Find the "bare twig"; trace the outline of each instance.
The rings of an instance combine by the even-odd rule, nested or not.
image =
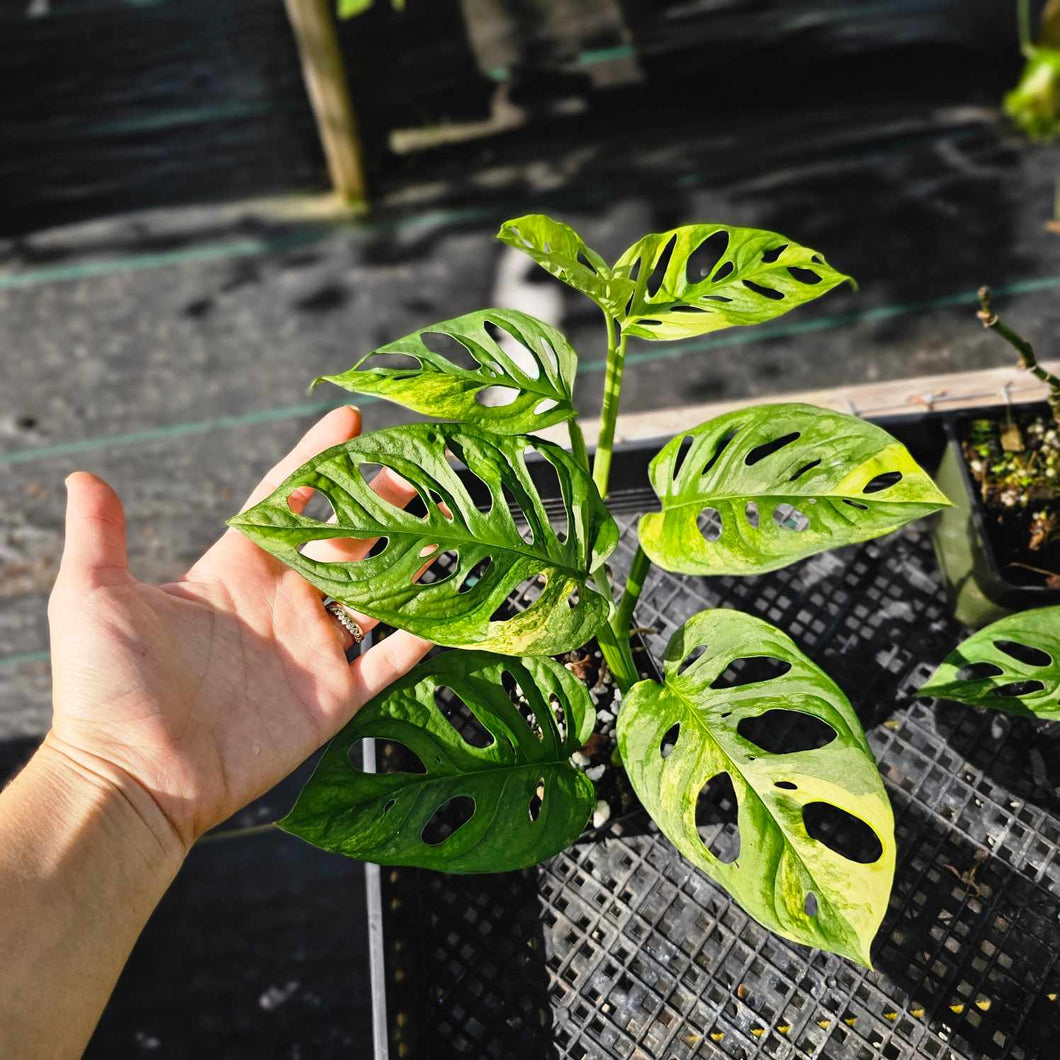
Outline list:
[[[1028,371],[1050,387],[1050,392],[1047,399],[1056,420],[1060,425],[1060,379],[1040,365],[1030,343],[1003,323],[992,308],[990,287],[984,286],[979,289],[980,308],[977,315],[984,327],[992,329],[1004,338],[1019,354],[1021,367]]]

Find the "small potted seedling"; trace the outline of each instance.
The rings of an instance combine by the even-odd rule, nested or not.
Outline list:
[[[1007,407],[998,414],[959,417],[947,424],[950,440],[939,471],[939,482],[956,504],[937,521],[935,538],[941,564],[953,595],[957,617],[967,625],[977,625],[1010,611],[1060,601],[1060,379],[1040,364],[1030,343],[1005,324],[994,311],[988,287],[980,290],[979,320],[1004,339],[1018,352],[1020,366],[1050,387],[1047,402],[1018,408]]]
[[[783,631],[736,609],[705,610],[681,625],[666,647],[659,679],[641,679],[630,646],[636,603],[651,564],[692,577],[771,571],[827,549],[878,537],[949,503],[902,445],[880,428],[848,415],[793,402],[741,409],[680,431],[653,459],[649,474],[660,508],[643,516],[630,576],[618,600],[607,564],[619,534],[606,502],[627,344],[673,340],[773,319],[849,280],[818,253],[770,231],[698,223],[642,237],[610,265],[571,228],[542,214],[505,222],[498,237],[592,300],[602,312],[607,353],[600,434],[591,460],[571,401],[578,355],[558,329],[514,309],[486,309],[431,325],[375,350],[329,381],[354,392],[377,395],[443,421],[390,427],[336,446],[306,463],[269,497],[230,522],[323,591],[353,609],[447,647],[365,706],[329,746],[282,827],[327,850],[378,863],[468,874],[531,867],[575,842],[598,804],[584,752],[596,729],[595,706],[570,654],[595,638],[617,690],[617,754],[642,805],[683,855],[720,883],[761,923],[790,939],[868,963],[870,944],[887,907],[896,854],[891,808],[859,719],[843,692]],[[724,778],[737,805],[739,848],[712,851],[696,829],[699,792]],[[869,833],[874,850],[858,861],[837,850],[815,824],[823,807]],[[788,754],[775,746],[770,734],[801,718],[824,733],[813,745]],[[399,771],[366,773],[356,748],[366,738],[398,748]],[[406,481],[417,497],[402,510],[372,488],[378,467]],[[350,538],[373,545],[357,562],[313,557],[322,542]],[[309,489],[326,496],[334,513],[318,521],[287,501]],[[569,451],[530,433],[560,422],[569,430]],[[769,665],[762,675],[743,683],[727,675],[747,659]],[[551,519],[539,484],[551,477],[561,510]]]

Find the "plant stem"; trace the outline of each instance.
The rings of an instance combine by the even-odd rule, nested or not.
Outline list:
[[[628,630],[632,622],[633,612],[642,590],[645,579],[651,563],[643,549],[638,545],[627,580],[626,586],[615,616],[615,625]]]
[[[620,631],[615,629],[614,617],[617,613],[617,608],[613,608],[611,621],[603,625],[597,633],[597,639],[615,681],[624,694],[639,680],[630,645],[628,626],[622,627]],[[603,574],[602,582],[607,583],[607,577]]]
[[[622,380],[626,342],[626,335],[622,335],[616,345],[615,338],[615,321],[605,312],[607,339],[607,358],[606,362],[600,433],[593,465],[593,477],[602,498],[607,496],[612,453]]]
[[[576,417],[572,417],[567,422],[572,454],[579,463],[586,471],[590,471],[590,462],[583,433]]]
[[[990,288],[983,286],[978,293],[981,307],[977,314],[984,327],[993,329],[1016,349],[1020,357],[1021,366],[1050,387],[1050,393],[1047,400],[1052,410],[1054,418],[1060,425],[1060,378],[1040,365],[1030,343],[1003,323],[992,308]]]

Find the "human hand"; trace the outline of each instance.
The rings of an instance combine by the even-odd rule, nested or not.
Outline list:
[[[400,630],[348,664],[344,654],[353,639],[323,607],[320,591],[234,530],[228,530],[180,580],[160,587],[139,583],[128,570],[123,509],[116,493],[99,478],[79,471],[68,479],[66,542],[60,572],[49,603],[55,713],[45,750],[129,794],[129,787],[155,830],[170,827],[182,855],[197,837],[270,788],[343,726],[361,705],[415,665],[431,644]],[[245,507],[260,501],[311,456],[360,433],[360,413],[354,408],[339,408],[321,419],[255,489]],[[402,508],[416,493],[407,483],[383,469],[371,484],[384,498]],[[316,543],[315,559],[354,560],[367,553],[372,541]],[[313,491],[301,489],[289,499],[295,511],[305,507]],[[376,622],[356,615],[363,630]]]

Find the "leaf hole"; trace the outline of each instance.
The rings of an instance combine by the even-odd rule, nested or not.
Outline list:
[[[713,311],[704,307],[688,305],[674,305],[670,311],[675,313],[694,314],[706,314]]]
[[[545,792],[545,782],[543,777],[539,777],[537,781],[535,789],[529,801],[528,810],[530,822],[536,822],[540,815],[542,809]]]
[[[778,755],[813,750],[826,746],[838,737],[836,730],[826,722],[805,712],[776,708],[772,708],[757,716],[741,718],[737,726],[739,735],[765,752]]]
[[[435,553],[439,546],[436,542],[433,544],[429,544],[420,549],[419,556],[421,558],[425,558]]]
[[[996,640],[992,643],[999,650],[1017,661],[1029,666],[1040,668],[1048,666],[1052,663],[1053,659],[1048,653],[1036,647],[1019,642],[1006,640]]]
[[[758,506],[755,501],[748,501],[745,506],[744,514],[747,522],[754,529],[759,528],[759,515]]]
[[[458,570],[459,556],[457,550],[449,549],[432,557],[411,579],[411,583],[423,585],[437,585],[454,577]]]
[[[475,812],[475,800],[468,796],[458,795],[450,799],[436,810],[424,827],[421,833],[421,838],[427,845],[436,846],[445,841],[470,821]]]
[[[563,705],[554,693],[549,699],[549,707],[555,720],[559,735],[560,744],[565,744],[567,737],[567,722],[566,713]]]
[[[722,303],[730,303],[734,300],[730,297],[714,294],[707,294],[705,295],[699,296],[701,300],[707,300]]]
[[[773,786],[785,790],[797,790],[797,785],[792,782],[782,780],[780,781],[775,781]]]
[[[318,490],[314,490],[298,514],[302,517],[322,523],[333,523],[337,521],[337,514],[329,497],[324,493]],[[296,499],[296,505],[300,497],[300,490],[295,490],[287,497],[289,509],[294,510],[291,506],[292,499]]]
[[[790,477],[789,481],[795,481],[816,467],[822,462],[820,457],[805,464],[800,468]]]
[[[480,363],[471,352],[469,348],[453,336],[442,332],[432,331],[423,331],[419,336],[421,342],[432,352],[444,358],[457,368],[464,371],[476,371],[480,369]]]
[[[873,829],[859,818],[840,808],[828,803],[818,801],[803,805],[802,813],[804,826],[810,837],[847,859],[862,864],[871,864],[879,860],[883,852],[882,844]]]
[[[773,513],[774,522],[781,528],[797,532],[804,532],[810,525],[809,517],[789,503],[784,502],[777,505]]]
[[[426,774],[427,770],[419,756],[406,745],[394,740],[375,738],[375,753],[377,768],[380,772],[393,773]],[[347,750],[347,761],[351,768],[357,772],[364,772],[364,749],[365,737],[354,741]]]
[[[558,406],[558,401],[551,398],[546,398],[538,403],[533,410],[534,415],[543,415]]]
[[[741,841],[738,819],[738,801],[729,772],[721,772],[712,777],[702,788],[697,798],[695,816],[697,830],[707,850],[722,864],[732,864],[739,857]]]
[[[817,915],[818,911],[818,901],[816,895],[812,892],[807,892],[804,902],[804,910],[807,916],[813,917]]]
[[[523,580],[504,599],[500,601],[490,617],[490,622],[503,622],[511,619],[521,612],[529,609],[537,600],[545,584],[538,575],[534,575]]]
[[[455,691],[444,686],[438,686],[434,692],[435,704],[442,715],[466,743],[475,748],[485,748],[495,743],[495,738],[486,728],[474,712]]]
[[[422,362],[412,354],[375,352],[365,357],[356,365],[356,371],[373,371],[380,370],[393,372],[412,371],[422,370]]]
[[[800,432],[796,431],[785,435],[751,449],[746,455],[744,463],[748,466],[752,466],[795,441],[800,437]]]
[[[882,473],[874,477],[863,488],[862,492],[866,494],[880,492],[889,488],[898,483],[903,477],[902,473],[897,471]]]
[[[531,378],[540,379],[541,369],[537,355],[527,342],[508,329],[487,319],[483,324],[484,329],[489,337],[501,351],[507,355],[519,370]]]
[[[655,319],[638,319],[636,323],[641,326],[655,327],[661,324],[661,320]]]
[[[660,753],[662,758],[665,759],[669,757],[677,743],[680,731],[680,723],[674,723],[663,736],[660,745]]]
[[[843,498],[843,503],[844,503],[858,510],[868,510],[868,505],[858,502],[848,498]]]
[[[722,674],[717,677],[711,685],[713,689],[727,689],[775,679],[784,675],[791,669],[791,664],[784,660],[768,656],[751,656],[734,659]]]
[[[697,519],[697,526],[706,541],[715,542],[721,538],[723,530],[722,514],[716,509],[708,507],[701,510]]]
[[[389,546],[390,540],[387,536],[383,536],[376,539],[372,544],[365,556],[366,559],[373,558],[382,554]]]
[[[394,807],[396,803],[396,799],[390,797],[384,805],[382,811],[384,814],[388,813]]]
[[[457,593],[466,593],[472,591],[482,580],[492,565],[493,561],[493,556],[486,556],[473,565],[471,569],[464,575],[457,589]]]
[[[706,645],[701,644],[694,647],[682,660],[677,670],[677,675],[680,676],[695,663],[696,663],[706,650]]]
[[[477,510],[483,514],[489,514],[493,507],[493,493],[490,486],[470,468],[463,446],[451,437],[448,442],[448,448],[453,456],[468,472],[464,484],[469,498]]]
[[[575,589],[567,599],[567,605],[570,610],[575,610],[579,605],[580,601],[580,597],[578,589]]]
[[[788,266],[787,270],[795,280],[803,284],[810,285],[815,285],[821,283],[821,276],[812,270],[794,266]]]
[[[1044,691],[1044,683],[1039,680],[1024,680],[1006,684],[992,689],[990,694],[995,697],[1006,698],[1016,698]]]
[[[730,261],[724,261],[717,270],[711,279],[711,283],[719,283],[725,280],[730,274],[734,272],[734,264]],[[722,300],[719,296],[713,300]],[[732,301],[726,297],[725,301]]]
[[[782,300],[786,297],[783,293],[774,289],[761,285],[749,280],[743,280],[742,282],[745,287],[752,292],[768,299],[776,301]]]
[[[585,253],[583,249],[579,248],[576,260],[580,264],[594,274],[597,274],[597,270]]]
[[[490,408],[511,406],[519,397],[522,391],[512,387],[493,385],[478,390],[475,394],[475,401],[478,405]]]
[[[736,435],[740,429],[739,425],[730,429],[718,439],[713,453],[711,457],[704,467],[702,472],[703,476],[710,472],[721,456],[724,451]]]
[[[503,670],[501,676],[502,686],[511,701],[533,735],[541,741],[544,737],[543,730],[532,707],[514,675],[507,670]]]
[[[693,285],[699,283],[710,275],[721,260],[729,245],[729,236],[727,232],[720,230],[711,234],[696,247],[688,256],[686,260],[686,278],[688,283]]]
[[[984,680],[1001,675],[1004,671],[1001,667],[989,662],[974,662],[962,666],[956,673],[956,679],[962,681]]]
[[[676,480],[691,448],[694,440],[691,435],[684,436],[679,444],[674,460],[671,478]]]
[[[357,563],[379,555],[388,547],[389,539],[385,537],[373,540],[344,537],[329,537],[301,542],[297,547],[299,554],[317,563],[332,565]],[[370,547],[366,549],[367,540],[372,540]]]
[[[548,450],[533,447],[542,460],[534,463],[533,479],[542,498],[555,499],[563,502],[557,507],[550,505],[549,510],[550,521],[553,531],[560,543],[566,543],[569,531],[569,513],[571,506],[571,489],[566,469],[553,463]]]
[[[776,262],[784,251],[788,248],[788,243],[782,243],[763,252],[761,258],[762,262],[766,264],[772,264]]]
[[[646,282],[645,291],[647,300],[655,299],[662,287],[670,262],[677,237],[675,233],[669,240],[658,257],[652,272]]]

